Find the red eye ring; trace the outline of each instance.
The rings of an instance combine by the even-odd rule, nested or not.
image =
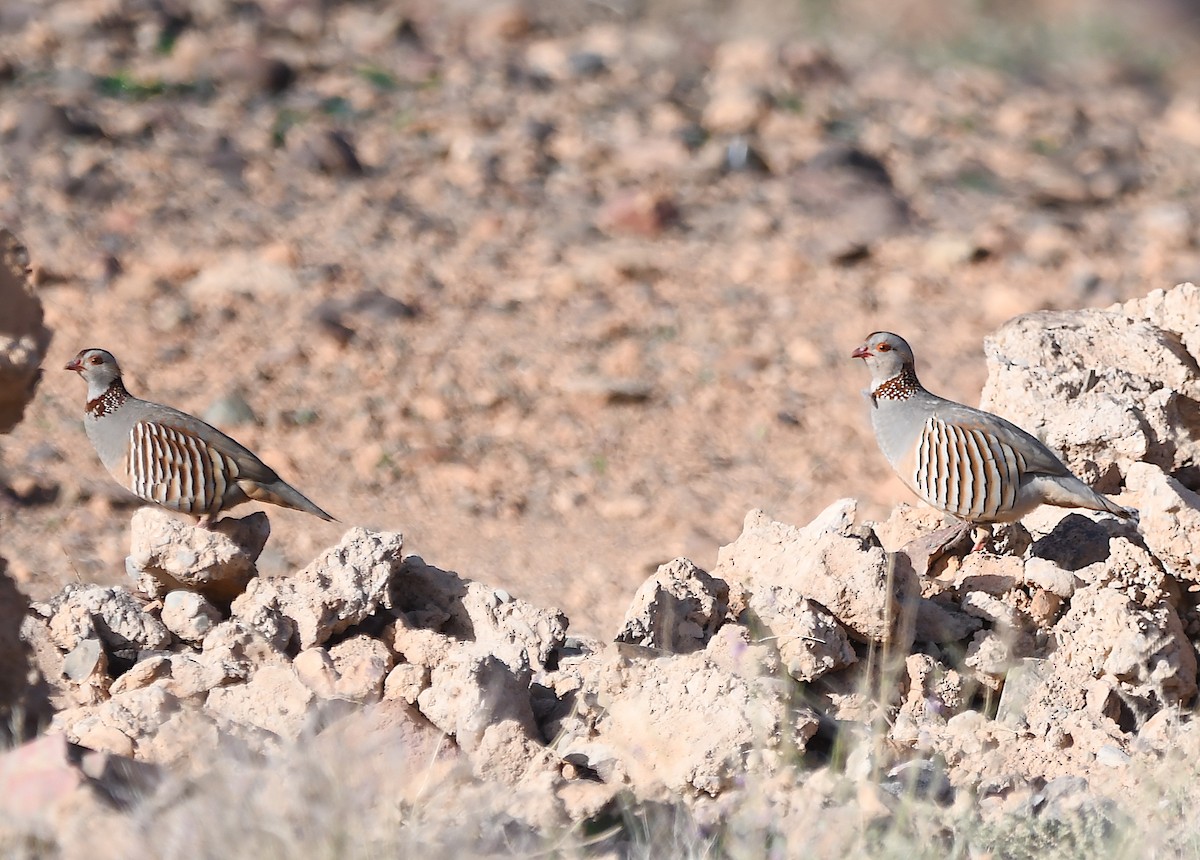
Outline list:
[[[893,348],[890,345],[884,342],[880,342],[882,343],[877,344],[876,348],[878,351],[885,352],[889,351]]]
[[[93,365],[98,365],[103,363],[102,357],[98,356],[92,356],[88,361]]]

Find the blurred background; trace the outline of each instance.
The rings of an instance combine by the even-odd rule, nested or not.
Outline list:
[[[707,569],[753,507],[800,526],[840,496],[860,499],[860,518],[880,519],[908,495],[877,452],[860,399],[867,374],[848,355],[868,332],[890,328],[911,340],[928,388],[976,404],[985,377],[982,339],[1011,316],[1044,308],[1104,307],[1200,275],[1195,226],[1200,207],[1200,82],[1195,61],[1200,11],[1196,3],[851,1],[325,2],[266,0],[4,2],[0,7],[0,219],[26,242],[53,339],[39,395],[14,433],[0,440],[0,551],[23,590],[40,598],[68,581],[123,582],[132,501],[107,476],[82,432],[83,386],[60,367],[84,346],[116,352],[133,393],[201,415],[251,448],[343,525],[274,509],[263,575],[296,571],[352,524],[397,531],[427,561],[567,611],[575,631],[611,637],[635,588],[660,563],[683,554]]]

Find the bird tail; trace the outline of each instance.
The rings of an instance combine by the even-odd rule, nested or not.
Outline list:
[[[1140,520],[1140,512],[1135,508],[1117,505],[1102,495],[1101,497],[1105,502],[1105,510],[1119,518],[1137,521]]]
[[[281,479],[269,484],[247,481],[238,482],[248,498],[311,514],[329,522],[337,522],[338,520],[323,510],[293,487]]]
[[[1073,476],[1055,476],[1050,481],[1043,484],[1044,499],[1046,503],[1064,507],[1080,507],[1109,513],[1121,519],[1138,519],[1139,515],[1137,510],[1119,505]]]

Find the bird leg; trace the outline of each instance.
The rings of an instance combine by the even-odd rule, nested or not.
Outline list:
[[[993,536],[992,528],[991,524],[986,523],[975,525],[970,532],[974,541],[970,552],[976,552],[982,550],[991,540]]]

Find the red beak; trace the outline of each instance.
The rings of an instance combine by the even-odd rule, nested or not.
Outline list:
[[[66,370],[78,372],[82,372],[83,368],[81,361],[77,358],[75,358],[67,364],[64,368]]]
[[[851,358],[860,358],[864,359],[872,355],[865,345],[857,347],[852,354]]]

